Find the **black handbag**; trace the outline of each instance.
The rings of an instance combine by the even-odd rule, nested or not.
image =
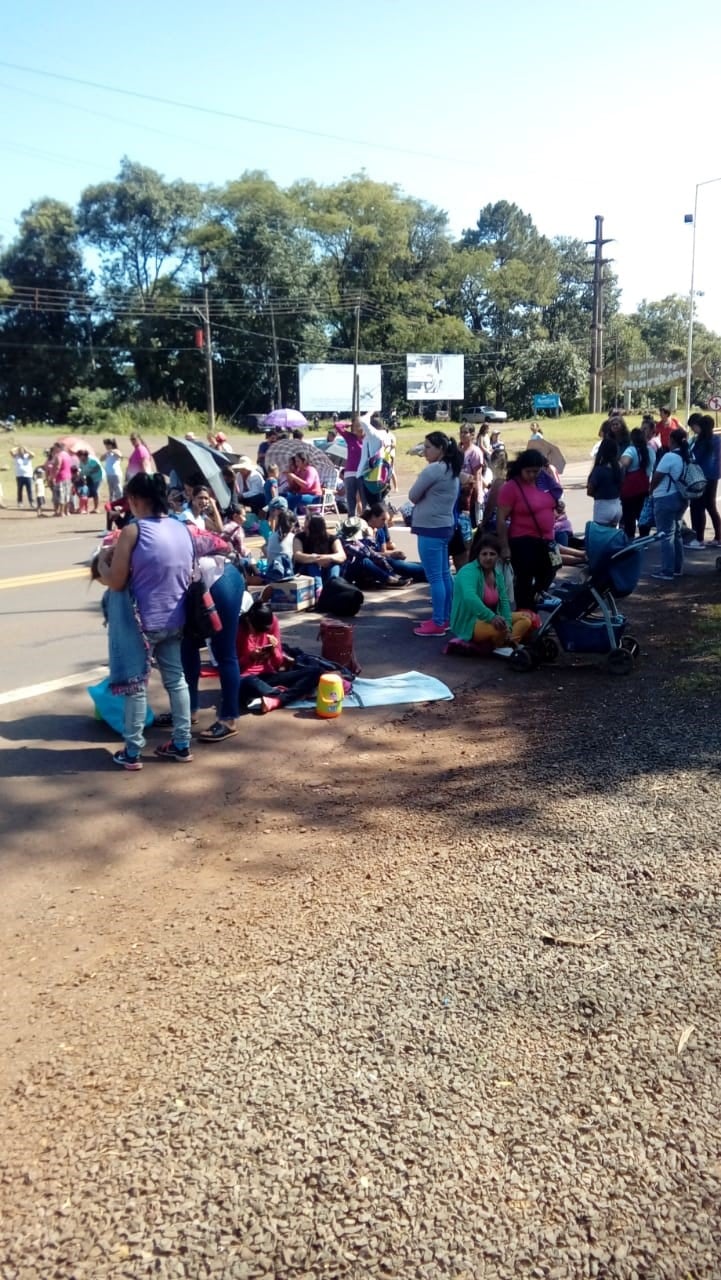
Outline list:
[[[214,629],[211,622],[209,612],[204,602],[205,588],[202,579],[191,581],[186,592],[186,618],[184,628],[184,637],[198,644],[203,644],[212,634]]]
[[[318,612],[330,614],[340,618],[353,617],[358,613],[364,601],[364,594],[360,589],[343,578],[338,577],[330,579],[323,587],[315,607]]]

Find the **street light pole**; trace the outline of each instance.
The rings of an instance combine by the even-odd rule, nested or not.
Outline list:
[[[686,406],[687,418],[691,411],[691,392],[692,370],[693,344],[695,285],[695,261],[698,199],[700,187],[713,184],[721,181],[721,177],[696,183],[695,191],[694,208],[692,218],[693,231],[692,240],[691,276],[689,298],[688,344],[687,349],[686,384]]]

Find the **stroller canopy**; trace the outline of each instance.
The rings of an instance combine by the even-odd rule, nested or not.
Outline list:
[[[610,589],[620,597],[631,594],[638,584],[642,567],[642,554],[622,530],[589,522],[585,531],[585,547],[589,565],[591,580],[594,586],[601,589]]]

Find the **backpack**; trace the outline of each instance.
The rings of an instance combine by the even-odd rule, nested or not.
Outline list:
[[[393,444],[381,444],[378,450],[369,460],[367,468],[361,477],[367,493],[371,498],[380,497],[390,489],[393,467]]]
[[[316,611],[323,613],[328,613],[341,618],[356,616],[364,601],[364,595],[360,589],[341,577],[329,579],[322,589],[316,604]]]
[[[674,480],[680,495],[687,501],[692,501],[703,496],[707,483],[707,479],[703,470],[700,465],[692,460],[686,464],[680,480]]]

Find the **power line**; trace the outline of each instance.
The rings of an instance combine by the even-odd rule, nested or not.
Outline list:
[[[345,144],[352,144],[392,153],[457,164],[468,163],[459,158],[376,142],[264,119],[216,108],[195,104],[85,79],[0,60],[0,66],[23,73],[44,77],[154,103],[254,125]]]

